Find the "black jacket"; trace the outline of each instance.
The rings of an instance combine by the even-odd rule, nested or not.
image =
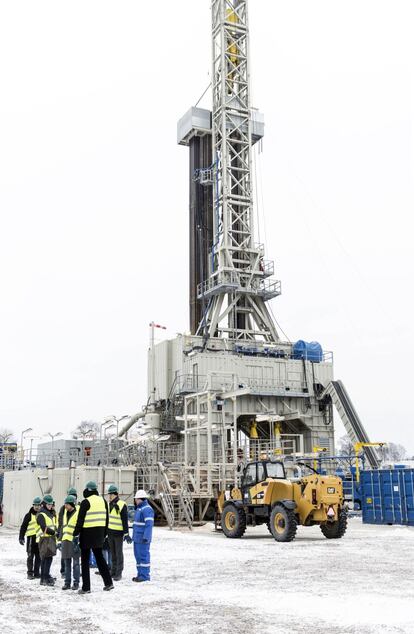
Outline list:
[[[47,525],[43,514],[47,515],[52,520],[56,515],[54,511],[49,511],[43,503],[41,509],[37,516],[37,523],[41,529],[51,535],[55,535],[56,531],[55,526],[47,528]]]
[[[36,516],[37,512],[35,511],[33,507],[31,507],[24,517],[20,529],[19,536],[19,540],[24,539],[27,528],[31,520],[33,515]]]
[[[128,515],[128,511],[126,503],[120,512],[120,516],[122,521],[123,529],[123,534],[129,534]],[[117,496],[114,500],[110,501],[109,506],[109,514],[114,507],[119,514],[119,505],[118,507],[119,498]],[[115,531],[108,529],[108,533],[115,533],[119,534],[121,531]]]
[[[85,490],[84,495],[85,499],[81,502],[76,526],[74,532],[74,536],[80,535],[80,546],[82,549],[93,548],[102,548],[104,540],[107,535],[109,518],[108,511],[108,504],[104,499],[106,511],[106,523],[104,527],[98,527],[84,528],[83,526],[86,514],[90,507],[90,504],[87,498],[93,495],[99,495],[97,491],[89,491]]]
[[[65,509],[65,505],[62,505],[59,510],[58,517],[58,539],[61,539],[63,530],[63,516]]]

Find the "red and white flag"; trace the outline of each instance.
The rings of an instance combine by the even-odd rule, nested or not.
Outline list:
[[[153,322],[152,322],[148,325],[151,327],[162,329],[167,329],[166,327],[159,324],[157,324]]]

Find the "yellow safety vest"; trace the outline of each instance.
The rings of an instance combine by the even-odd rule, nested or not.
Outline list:
[[[90,507],[86,513],[83,524],[83,528],[105,527],[106,523],[106,507],[104,499],[100,496],[93,495],[88,498]]]
[[[74,530],[76,526],[79,511],[79,507],[76,507],[74,512],[69,519],[67,518],[68,514],[67,510],[65,509],[63,514],[63,518],[62,541],[73,541],[73,536]]]
[[[45,519],[46,525],[46,530],[48,527],[52,527],[56,529],[56,525],[55,518],[51,518],[45,513],[41,511],[36,517],[40,516],[38,515],[43,515]],[[44,533],[42,529],[38,524],[38,527],[36,537],[36,542],[38,542],[44,537],[54,537],[56,536],[50,535],[48,535],[45,531]]]
[[[109,515],[109,519],[108,528],[115,531],[123,531],[123,525],[121,516],[121,512],[126,503],[122,500],[118,500],[117,504],[119,508],[119,511],[116,510],[115,507],[112,508]]]
[[[26,537],[30,537],[35,536],[38,530],[38,525],[36,519],[36,515],[31,514],[31,519],[27,527],[25,535]]]

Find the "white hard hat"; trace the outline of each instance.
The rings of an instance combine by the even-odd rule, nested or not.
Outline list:
[[[137,490],[134,497],[136,499],[144,499],[148,498],[148,495],[145,490]]]

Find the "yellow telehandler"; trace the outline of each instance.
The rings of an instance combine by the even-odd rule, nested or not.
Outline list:
[[[241,538],[245,532],[247,525],[254,525],[266,524],[274,539],[279,542],[289,542],[295,538],[298,525],[308,526],[319,525],[324,536],[329,539],[342,537],[347,529],[347,513],[345,508],[341,478],[329,475],[320,475],[308,465],[305,465],[313,474],[290,480],[286,478],[285,468],[283,462],[270,460],[259,460],[247,464],[242,473],[240,487],[221,492],[217,500],[217,508],[223,532],[228,538]]]

